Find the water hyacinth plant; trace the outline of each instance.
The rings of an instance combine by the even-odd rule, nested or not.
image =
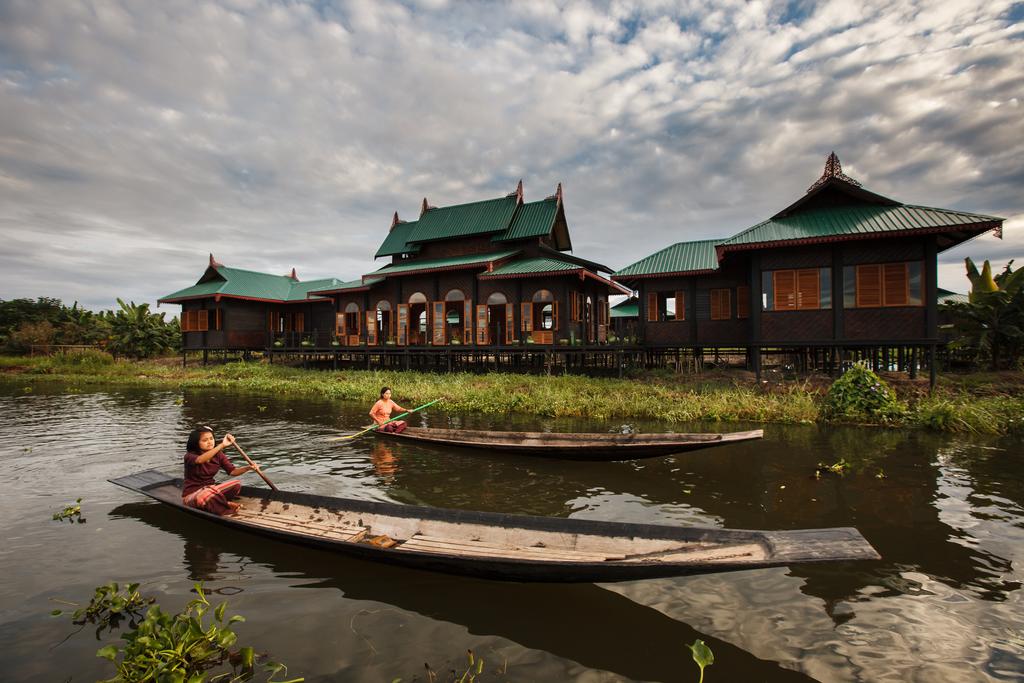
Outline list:
[[[858,363],[854,365],[832,384],[825,397],[821,410],[823,417],[829,420],[863,420],[893,422],[901,418],[906,412],[906,406],[898,400],[893,390],[865,364]]]
[[[74,504],[67,505],[61,510],[53,514],[52,519],[55,521],[62,521],[66,520],[72,523],[85,523],[86,519],[81,516],[81,506],[82,498],[77,498]]]
[[[96,655],[112,662],[117,668],[116,675],[104,683],[125,683],[141,681],[165,681],[179,683],[203,683],[210,682],[233,683],[254,679],[257,656],[251,646],[236,647],[237,637],[232,625],[244,621],[244,617],[237,615],[226,617],[227,601],[214,608],[207,599],[201,584],[195,584],[196,597],[179,613],[171,614],[163,611],[153,598],[144,598],[139,592],[137,583],[129,584],[122,592],[116,582],[98,587],[89,605],[73,612],[73,624],[98,623],[97,638],[104,628],[114,629],[127,617],[130,630],[122,636],[123,648],[113,644],[99,648]],[[269,661],[262,666],[268,683],[298,683],[304,679],[278,680],[277,675],[287,675],[287,667],[280,663]],[[207,623],[207,616],[212,610],[213,619]],[[62,614],[62,610],[54,610],[54,617]]]

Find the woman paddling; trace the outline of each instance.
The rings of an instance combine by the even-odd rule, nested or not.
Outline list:
[[[391,388],[386,386],[381,389],[379,400],[374,404],[369,413],[370,417],[379,425],[384,425],[377,431],[399,433],[403,431],[407,426],[406,422],[402,420],[398,420],[388,423],[392,412],[396,409],[403,413],[409,411],[391,400],[392,392]]]
[[[231,476],[238,476],[250,471],[259,471],[258,466],[235,467],[223,452],[227,446],[234,444],[234,437],[227,433],[218,446],[211,427],[202,426],[193,430],[189,435],[184,460],[184,481],[182,493],[184,505],[207,511],[218,515],[233,514],[241,505],[232,501],[239,493],[242,485],[239,480],[232,480],[217,484],[213,478],[221,468]]]

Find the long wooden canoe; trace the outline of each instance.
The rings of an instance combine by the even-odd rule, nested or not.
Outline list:
[[[609,433],[556,433],[439,429],[409,427],[399,433],[375,431],[380,436],[448,446],[475,448],[554,458],[599,461],[625,460],[666,455],[763,438],[763,430],[723,433],[657,433],[635,434]]]
[[[782,531],[732,530],[511,515],[403,505],[244,487],[238,500],[244,505],[237,515],[221,517],[181,505],[181,479],[151,470],[109,481],[208,520],[253,533],[342,553],[353,557],[434,571],[516,581],[605,582],[742,570],[810,562],[880,559],[878,555],[855,528]]]

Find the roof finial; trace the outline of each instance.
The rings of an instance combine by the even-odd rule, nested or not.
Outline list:
[[[854,186],[861,187],[860,183],[842,172],[842,167],[838,157],[833,150],[827,158],[822,176],[808,189],[808,192],[813,191],[833,178]]]
[[[518,182],[515,192],[516,197],[518,202],[524,202],[524,195],[523,182],[521,178]]]
[[[209,256],[209,267],[222,267],[222,264],[217,261],[212,253],[210,253]]]
[[[298,281],[297,275],[295,266],[293,267],[289,276],[292,279]]]
[[[561,181],[557,185],[555,196],[557,200],[561,201],[563,197],[563,191]]]
[[[424,197],[421,205],[421,209],[420,218],[428,211],[430,207],[428,201],[426,197]]]
[[[401,222],[397,210],[394,213],[392,222],[389,229],[389,232],[394,229],[395,226]]]

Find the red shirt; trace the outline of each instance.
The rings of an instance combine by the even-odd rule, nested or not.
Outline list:
[[[203,454],[187,452],[184,457],[184,480],[182,493],[183,497],[203,487],[214,484],[214,477],[221,468],[229,474],[236,468],[221,450],[210,461],[198,465],[195,460]]]

